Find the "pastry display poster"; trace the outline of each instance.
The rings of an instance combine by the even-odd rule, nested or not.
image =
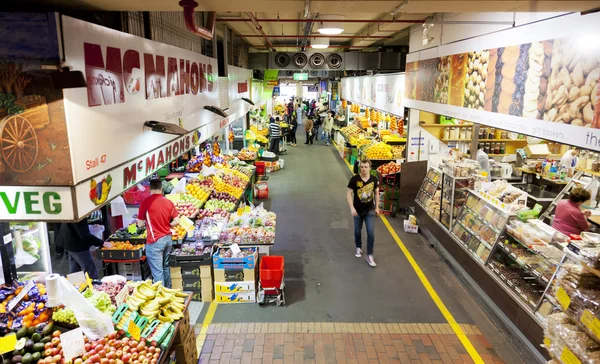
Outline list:
[[[581,38],[563,38],[457,54],[407,63],[405,82],[405,96],[408,106],[456,117],[488,125],[501,127],[526,134],[579,146],[588,149],[600,150],[600,52],[598,47],[582,44]]]

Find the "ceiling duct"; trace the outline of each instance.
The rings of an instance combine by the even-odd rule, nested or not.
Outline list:
[[[341,53],[329,52],[315,52],[294,53],[279,52],[277,53],[249,53],[249,66],[253,69],[303,70],[336,70],[357,71],[361,70],[390,71],[394,71],[399,72],[404,70],[406,55],[404,52],[345,52]],[[299,54],[303,56],[303,66],[299,67],[297,63],[292,59],[300,58]]]
[[[308,63],[308,58],[306,54],[302,53],[295,53],[293,57],[293,64],[295,67],[296,68],[304,68]]]
[[[310,66],[313,68],[321,68],[325,63],[325,57],[320,53],[315,53],[311,55],[309,59]]]

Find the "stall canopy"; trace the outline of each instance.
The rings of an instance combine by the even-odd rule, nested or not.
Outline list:
[[[216,59],[68,17],[62,16],[62,35],[54,33],[56,40],[62,39],[63,63],[72,72],[81,72],[86,82],[73,88],[56,89],[55,76],[40,71],[40,60],[30,55],[24,60],[2,62],[2,67],[11,67],[16,75],[29,80],[30,84],[18,85],[1,96],[15,101],[8,108],[0,109],[4,117],[0,131],[15,145],[13,154],[1,156],[0,201],[0,220],[55,221],[79,220],[208,138],[250,109],[251,105],[240,99],[249,95],[251,71],[240,69],[231,70],[230,94],[234,101],[226,119],[208,110],[204,106],[219,106],[218,64]],[[186,131],[180,135],[164,134],[143,126],[149,120],[177,125]],[[57,21],[58,14],[39,20],[43,28],[54,29],[48,23]],[[58,65],[59,46],[55,46],[54,65]],[[37,44],[36,35],[28,33],[26,38]],[[10,58],[10,48],[1,58]],[[48,53],[47,46],[42,51]]]

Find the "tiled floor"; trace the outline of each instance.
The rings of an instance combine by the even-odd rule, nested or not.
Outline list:
[[[463,346],[448,324],[338,323],[238,323],[236,324],[211,324],[205,337],[199,336],[199,344],[203,344],[200,357],[200,363],[383,363],[474,363]],[[485,363],[503,363],[489,342],[474,325],[460,325],[462,329]],[[198,324],[197,331],[201,328]]]

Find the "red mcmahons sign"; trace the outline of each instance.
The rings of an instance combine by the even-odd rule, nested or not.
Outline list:
[[[125,90],[132,95],[138,94],[144,86],[145,99],[156,99],[188,94],[195,95],[204,92],[213,92],[212,65],[185,59],[180,59],[147,53],[143,53],[143,71],[141,67],[142,57],[138,51],[128,49],[123,52],[119,47],[106,47],[106,58],[104,58],[101,45],[90,43],[84,43],[84,56],[88,95],[88,103],[89,107],[121,103],[125,103]]]

